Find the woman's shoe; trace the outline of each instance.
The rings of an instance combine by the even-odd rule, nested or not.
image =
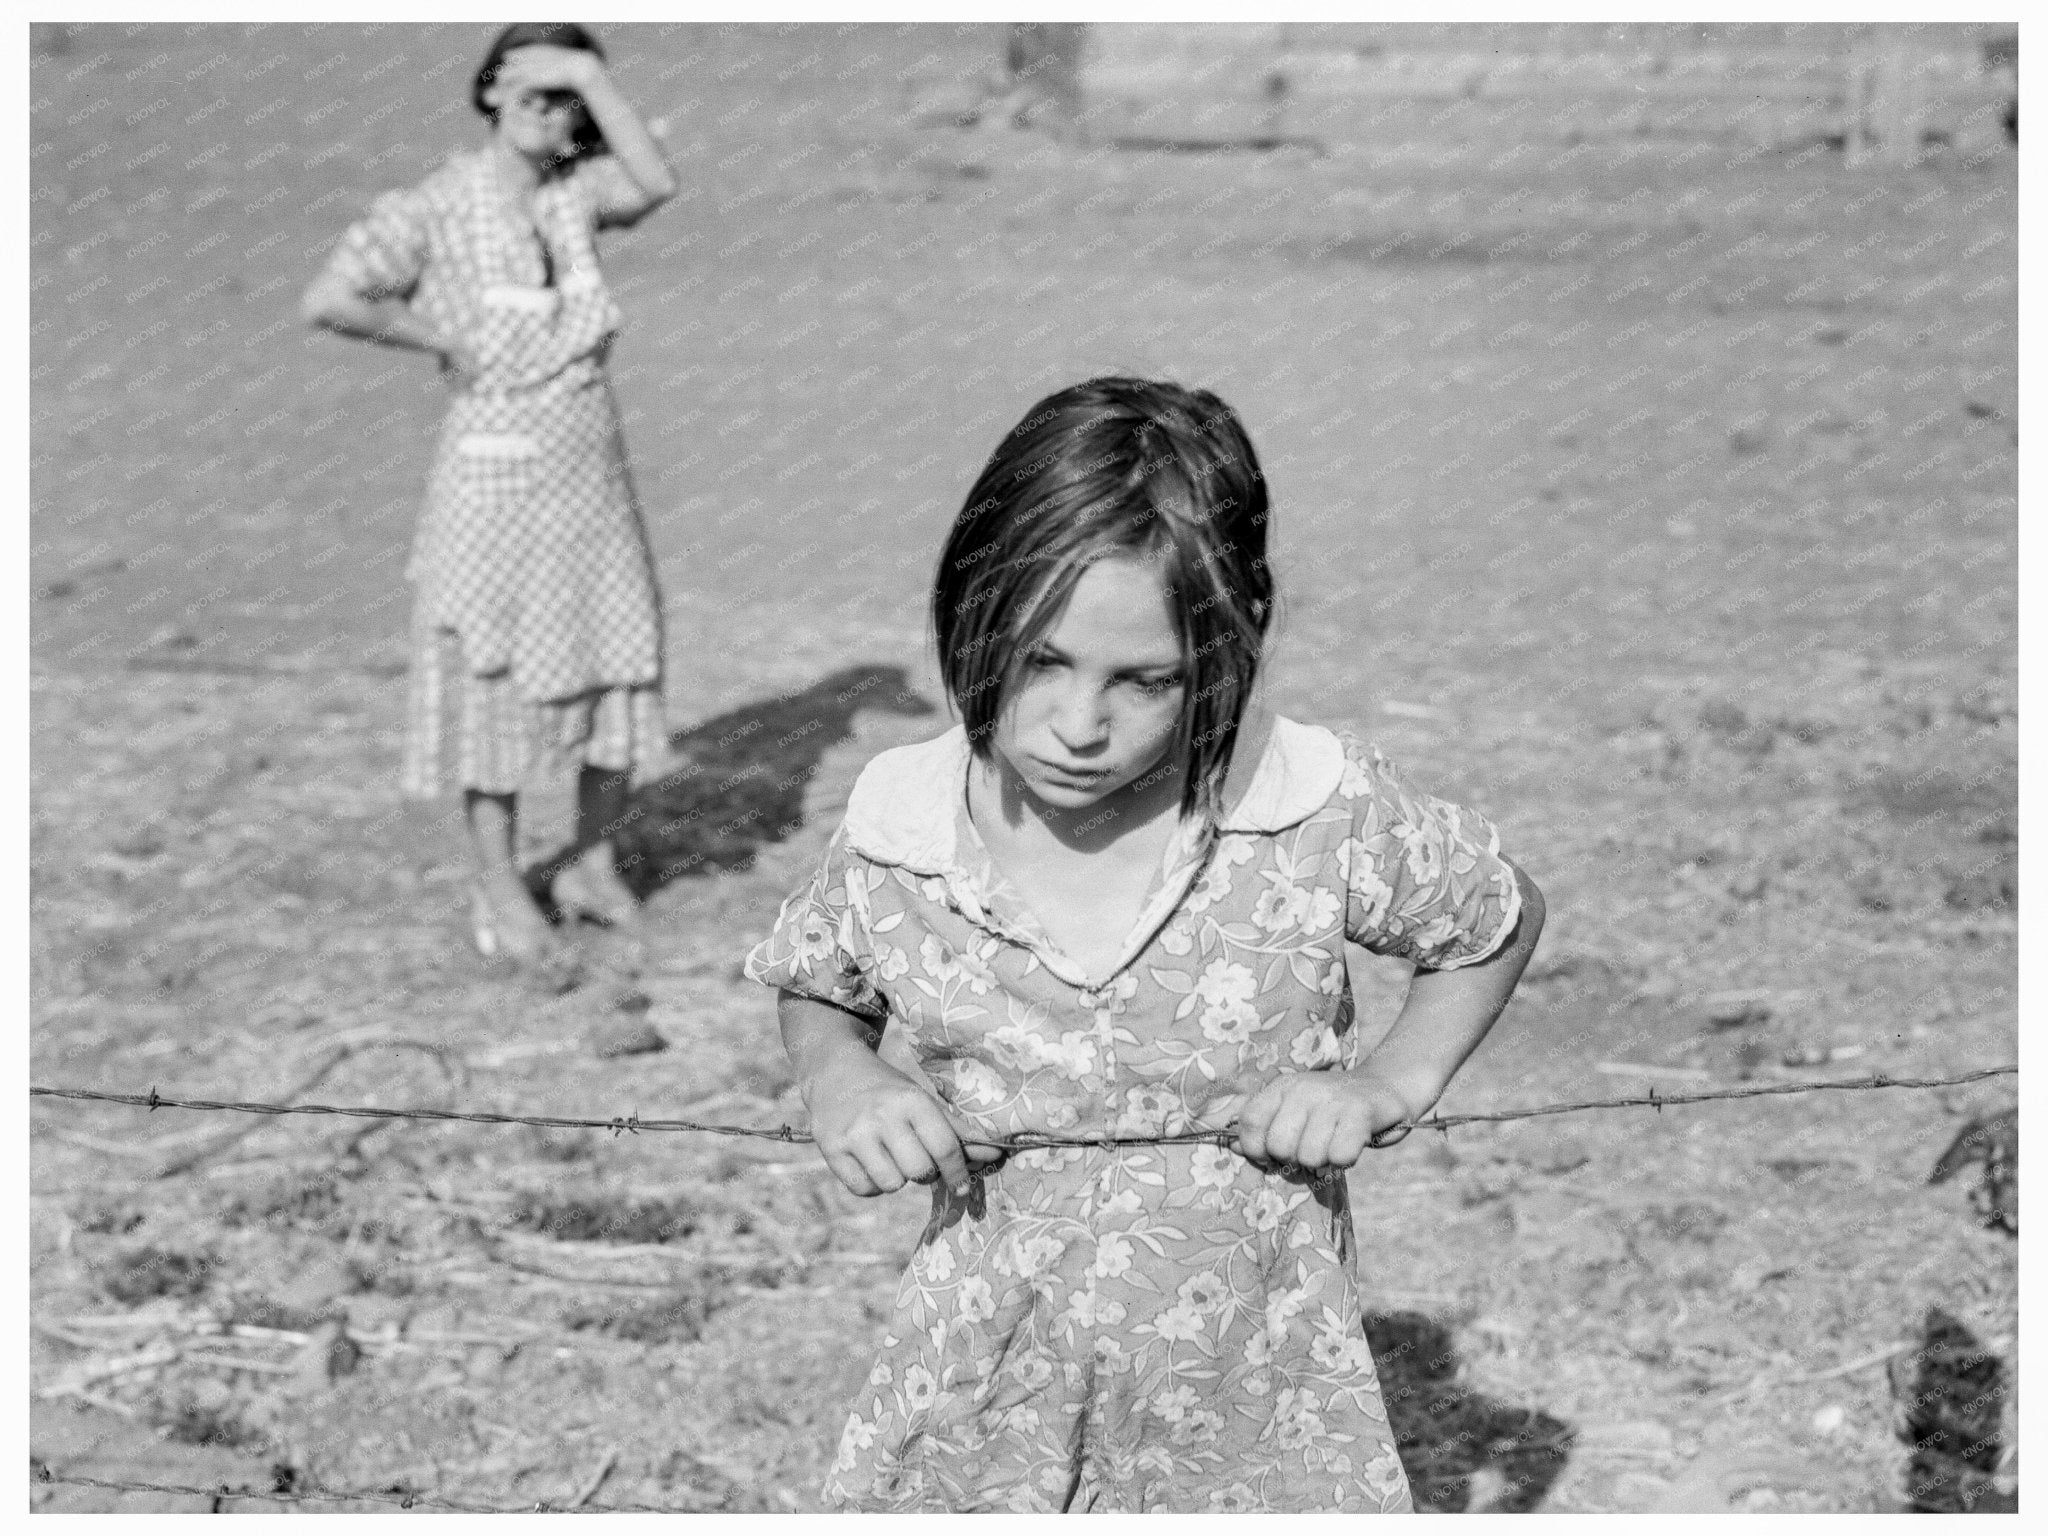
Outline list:
[[[609,867],[609,855],[587,855],[556,873],[550,887],[550,894],[565,918],[586,917],[612,928],[632,928],[638,923],[641,907],[632,893]],[[592,857],[603,857],[607,863],[604,870],[593,869]]]
[[[526,925],[502,922],[480,882],[470,886],[472,938],[479,953],[483,958],[510,962],[556,992],[572,990],[583,978],[582,963],[574,948],[557,939],[535,912],[537,928],[527,929]]]
[[[501,949],[489,906],[480,885],[472,884],[469,891],[471,929],[473,941],[479,955],[487,959],[497,958]]]

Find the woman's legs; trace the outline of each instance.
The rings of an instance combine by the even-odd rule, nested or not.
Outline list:
[[[614,835],[624,823],[629,807],[630,772],[586,765],[580,768],[577,789],[577,813],[575,839],[568,863],[560,867],[556,885],[556,900],[615,925],[628,925],[638,917],[638,901],[617,872]]]
[[[551,957],[561,947],[518,867],[516,852],[517,806],[515,794],[465,790],[465,809],[477,870],[476,888],[483,910],[478,913],[478,944],[489,952],[491,943],[501,947],[515,959],[530,960]]]

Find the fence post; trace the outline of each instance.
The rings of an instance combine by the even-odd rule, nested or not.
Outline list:
[[[1894,27],[1884,27],[1873,49],[1852,51],[1845,114],[1845,162],[1852,167],[1865,164],[1874,154],[1890,165],[1907,165],[1917,156],[1922,126],[1924,84],[1917,61],[1910,54],[1905,38]]]
[[[1080,54],[1085,41],[1086,23],[1021,22],[1009,24],[1006,55],[1008,77],[1021,115],[1059,131],[1070,130],[1081,114]]]

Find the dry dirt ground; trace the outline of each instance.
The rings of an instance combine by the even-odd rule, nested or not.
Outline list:
[[[1029,132],[914,122],[906,110],[994,65],[994,29],[627,28],[608,35],[629,92],[666,125],[684,196],[606,253],[629,325],[615,373],[667,595],[678,772],[635,847],[650,903],[644,943],[593,933],[594,978],[555,997],[483,968],[463,933],[463,852],[449,810],[398,799],[408,537],[439,408],[422,362],[305,333],[296,294],[349,218],[480,132],[464,95],[486,28],[103,27],[37,33],[32,71],[32,1080],[195,1096],[795,1120],[767,997],[735,975],[868,755],[942,724],[920,607],[937,538],[998,431],[1049,387],[1113,368],[1198,380],[1240,407],[1272,477],[1285,614],[1269,677],[1283,711],[1363,729],[1425,785],[1485,807],[1549,896],[1550,927],[1523,993],[1443,1103],[1446,1111],[1812,1075],[1939,1074],[2015,1059],[2016,159],[2011,149],[1849,169],[1826,143],[1768,151],[1666,135],[1550,142],[1520,124],[1391,112],[1374,143],[1224,155],[1085,148]],[[226,1116],[35,1100],[31,1115],[33,1384],[32,1451],[62,1473],[202,1484],[279,1478],[515,1505],[590,1497],[688,1508],[809,1509],[921,1215],[916,1194],[863,1204],[839,1193],[806,1149],[708,1138]],[[1893,1508],[1903,1470],[1881,1361],[1937,1303],[2013,1358],[2016,1253],[1926,1172],[1965,1117],[2011,1100],[2009,1078],[1950,1092],[1842,1093],[1565,1117],[1411,1139],[1354,1178],[1369,1303],[1443,1328],[1467,1400],[1556,1427],[1543,1509]],[[1512,1498],[1483,1448],[1430,1486],[1437,1508]],[[38,1487],[42,1509],[204,1507],[205,1500]],[[1366,1011],[1383,1025],[1399,980],[1359,955]],[[562,828],[556,785],[537,793],[536,846]],[[651,1027],[667,1050],[615,1056]]]

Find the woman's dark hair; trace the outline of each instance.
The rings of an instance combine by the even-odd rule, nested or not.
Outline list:
[[[1108,556],[1151,561],[1161,573],[1182,654],[1183,703],[1174,756],[1184,771],[1182,811],[1215,813],[1274,607],[1265,550],[1268,503],[1265,482],[1241,421],[1225,403],[1209,392],[1135,378],[1101,377],[1062,390],[1037,403],[995,449],[955,520],[937,567],[931,604],[941,672],[976,754],[986,759],[1005,696],[1035,644],[1052,629],[1085,568]]]
[[[594,34],[576,23],[520,23],[504,27],[493,43],[472,83],[472,104],[478,112],[495,125],[498,113],[485,100],[485,90],[493,83],[507,55],[520,47],[547,45],[590,52],[602,60],[605,55]],[[586,109],[579,114],[574,141],[576,159],[605,152],[608,147],[601,132]]]

